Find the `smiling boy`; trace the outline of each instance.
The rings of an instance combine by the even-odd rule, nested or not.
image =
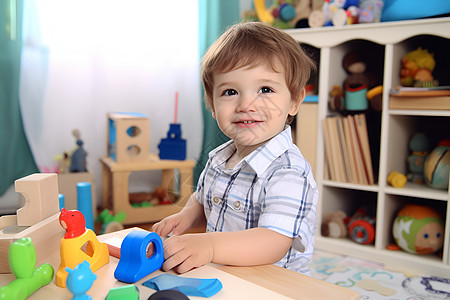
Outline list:
[[[305,86],[314,65],[295,40],[284,32],[263,23],[250,22],[237,24],[228,29],[209,49],[202,62],[202,80],[205,90],[205,100],[220,128],[231,140],[210,152],[208,161],[199,179],[197,188],[182,211],[166,218],[154,225],[153,230],[161,236],[173,235],[163,243],[165,259],[162,270],[174,269],[180,274],[210,262],[221,264],[243,266],[274,264],[309,275],[308,265],[312,255],[314,244],[314,234],[317,226],[316,211],[318,192],[310,166],[292,141],[290,124],[305,96]],[[188,229],[206,224],[206,233],[184,234]]]

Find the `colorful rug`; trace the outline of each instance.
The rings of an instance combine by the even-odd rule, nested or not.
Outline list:
[[[367,300],[378,299],[388,299],[392,300],[396,299],[421,300],[450,299],[450,279],[433,276],[418,276],[408,277],[404,274],[386,270],[382,264],[370,261],[337,254],[320,249],[316,249],[310,266],[313,277],[357,291],[361,294],[361,299]]]

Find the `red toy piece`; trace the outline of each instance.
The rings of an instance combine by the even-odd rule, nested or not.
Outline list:
[[[73,238],[81,236],[86,230],[86,222],[84,216],[80,211],[76,210],[67,210],[62,207],[61,212],[59,219],[60,224],[66,231],[64,238]]]

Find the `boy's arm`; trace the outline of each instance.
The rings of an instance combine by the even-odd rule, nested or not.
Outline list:
[[[203,207],[196,199],[196,191],[190,197],[187,202],[183,209],[178,213],[170,216],[153,225],[152,230],[156,232],[159,236],[166,237],[171,231],[173,235],[178,235],[183,233],[193,227],[197,227],[204,226],[206,222]]]
[[[214,232],[202,234],[194,234],[172,237],[164,243],[164,251],[165,261],[163,265],[163,271],[174,269],[179,273],[183,273],[195,268],[211,262],[221,264],[242,266],[246,266],[266,264],[271,264],[276,262],[283,258],[292,244],[292,238],[288,237],[266,228],[253,228],[244,231],[228,232]]]

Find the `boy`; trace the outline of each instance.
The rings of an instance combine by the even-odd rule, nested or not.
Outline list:
[[[313,252],[318,192],[309,164],[292,141],[290,127],[286,124],[292,120],[305,96],[305,86],[314,65],[301,49],[297,42],[287,34],[263,23],[251,22],[233,25],[213,44],[205,55],[202,64],[202,80],[205,90],[205,99],[220,128],[231,140],[210,152],[208,161],[199,179],[197,188],[182,211],[166,218],[154,225],[153,230],[161,236],[174,235],[164,242],[164,271],[172,269],[182,273],[211,262],[219,264],[246,266],[276,263],[280,266],[310,275],[308,265]],[[191,228],[206,225],[206,233],[180,235]]]

